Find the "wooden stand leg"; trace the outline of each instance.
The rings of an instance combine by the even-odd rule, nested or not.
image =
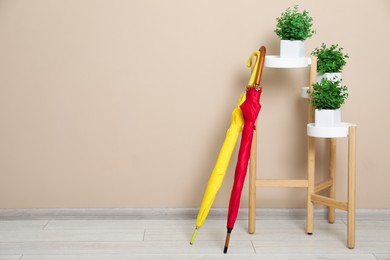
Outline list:
[[[257,131],[255,130],[254,132],[251,149],[250,163],[249,170],[249,206],[248,215],[249,213],[248,220],[248,231],[251,235],[255,233],[256,225],[256,171],[257,149]]]
[[[315,177],[315,139],[312,137],[308,137],[308,159],[307,163],[308,177],[307,201],[306,232],[311,235],[313,231],[314,221],[314,205],[311,198],[314,193]],[[311,56],[311,62],[309,80],[310,85],[308,89],[313,90],[313,85],[316,81],[317,71],[317,57]],[[308,123],[313,123],[315,119],[314,110],[313,106],[308,105]]]
[[[336,191],[336,138],[333,138],[329,139],[329,178],[331,179],[332,183],[332,184],[329,189],[328,197],[334,199],[335,199]],[[335,208],[330,206],[328,208],[328,222],[330,223],[334,223],[335,219]]]
[[[349,127],[348,151],[348,235],[347,244],[348,248],[353,249],[355,246],[355,207],[356,207],[355,203],[356,191],[355,187],[356,183],[356,174],[355,176],[356,168],[356,127],[354,126]]]
[[[313,233],[314,218],[314,205],[311,199],[312,195],[313,193],[314,195],[314,187],[315,155],[315,139],[312,137],[308,137],[308,166],[307,164],[308,170],[308,179],[307,200],[307,204],[306,231],[309,235]]]

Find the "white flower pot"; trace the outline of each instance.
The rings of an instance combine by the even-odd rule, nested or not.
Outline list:
[[[305,43],[304,41],[294,40],[295,41],[287,40],[281,40],[280,45],[280,57],[283,58],[300,58],[305,57]]]
[[[333,81],[335,79],[340,80],[341,82],[342,78],[342,73],[325,73],[323,74],[317,74],[317,82],[320,82],[322,78],[327,78],[329,80]]]
[[[341,120],[341,109],[331,110],[322,109],[322,110],[315,109],[315,126],[318,127],[335,127],[340,126]]]

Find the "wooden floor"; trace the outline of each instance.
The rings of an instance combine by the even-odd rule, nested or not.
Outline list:
[[[310,236],[305,233],[305,220],[301,217],[282,218],[269,216],[264,219],[258,219],[256,223],[257,229],[255,235],[247,234],[247,220],[243,219],[238,220],[232,234],[228,254],[224,256],[223,251],[225,235],[225,219],[220,216],[215,217],[211,216],[200,230],[194,245],[189,245],[189,240],[192,234],[194,222],[194,216],[157,216],[151,218],[118,216],[89,216],[63,217],[59,216],[49,217],[42,216],[36,217],[0,217],[0,260],[87,260],[148,259],[270,259],[274,260],[283,259],[309,260],[318,259],[326,259],[381,260],[390,259],[390,217],[375,218],[367,220],[358,217],[356,225],[356,248],[351,250],[346,247],[346,220],[338,220],[333,224],[328,224],[325,219],[315,221],[314,233]]]

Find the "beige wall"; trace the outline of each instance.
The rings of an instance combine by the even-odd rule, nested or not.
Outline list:
[[[263,44],[267,46],[269,54],[278,54],[279,42],[274,32],[275,19],[287,7],[297,3],[314,17],[317,34],[307,42],[307,54],[322,43],[340,43],[350,55],[344,74],[344,83],[349,87],[350,97],[343,109],[342,120],[358,123],[357,180],[357,207],[362,208],[390,208],[389,136],[390,86],[385,78],[389,73],[389,46],[390,2],[386,0],[368,1],[215,1],[149,0],[145,1],[63,0],[0,0],[0,208],[67,207],[198,207],[230,120],[230,114],[249,77],[249,71],[245,66],[246,60],[253,51]],[[308,84],[308,69],[283,70],[279,69],[265,69],[263,76],[262,110],[259,117],[259,175],[270,178],[304,178],[306,173],[306,142],[305,129],[307,110],[306,101],[299,97],[300,87]],[[301,189],[258,189],[258,207],[305,207],[305,191]],[[346,139],[338,141],[338,193],[341,199],[346,196]],[[214,207],[227,207],[237,155],[235,151],[224,184],[215,202]],[[326,159],[323,142],[319,142],[317,167],[320,176]],[[247,185],[243,195],[243,206],[247,205]]]

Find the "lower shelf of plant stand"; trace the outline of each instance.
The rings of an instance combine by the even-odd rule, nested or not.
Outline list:
[[[311,59],[309,57],[295,58],[281,58],[280,56],[274,55],[266,55],[265,59],[264,64],[265,67],[274,68],[302,68],[306,67],[311,63]]]
[[[332,127],[318,127],[313,123],[311,123],[307,125],[307,135],[312,137],[325,138],[336,138],[347,137],[348,135],[350,123],[341,123],[340,126]]]

